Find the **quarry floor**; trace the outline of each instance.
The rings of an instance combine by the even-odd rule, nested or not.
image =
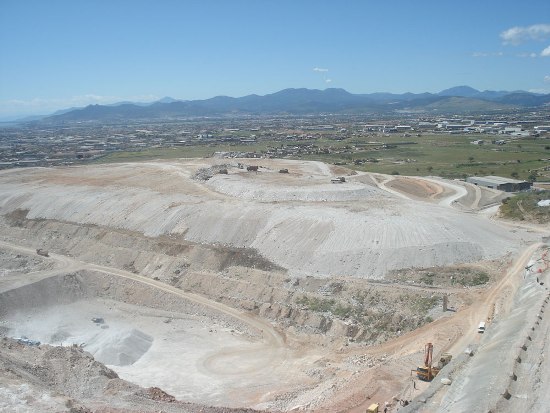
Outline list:
[[[417,400],[407,408],[417,411],[451,411],[446,390],[473,412],[498,406],[501,411],[510,411],[500,394],[506,389],[516,390],[505,381],[512,366],[492,367],[494,388],[480,389],[491,393],[492,405],[478,407],[476,396],[458,377],[469,375],[477,355],[465,361],[460,357],[467,347],[479,349],[480,359],[492,350],[488,341],[519,306],[517,295],[530,281],[531,301],[520,317],[535,321],[547,296],[542,277],[548,277],[547,244],[540,240],[550,232],[548,228],[500,221],[493,215],[503,194],[456,181],[353,173],[346,169],[317,163],[276,160],[239,160],[260,165],[260,173],[248,173],[237,168],[235,160],[207,159],[72,168],[32,169],[0,172],[0,334],[9,337],[27,337],[47,344],[82,347],[126,381],[145,388],[157,387],[191,405],[178,406],[176,411],[194,411],[208,406],[277,411],[362,412],[373,402],[389,402],[389,412],[404,408],[396,400]],[[248,285],[242,296],[227,298],[217,284],[237,278],[242,285],[251,284],[257,271],[281,274],[284,283],[348,279],[377,284],[388,306],[404,290],[449,295],[452,312],[432,311],[434,321],[369,346],[339,335],[335,327],[325,335],[263,315],[259,290]],[[164,404],[140,405],[138,398],[117,396],[110,388],[66,389],[29,376],[13,351],[32,351],[38,361],[42,350],[8,343],[0,359],[13,373],[0,375],[5,409],[17,407],[18,411],[68,411],[71,399],[98,411],[171,411]],[[418,268],[467,264],[490,266],[496,274],[487,287],[430,286],[392,281],[388,274]],[[436,354],[449,351],[461,364],[453,369],[453,386],[435,388],[412,377],[411,370],[421,363],[425,343],[433,342]],[[180,261],[178,251],[167,253],[140,247],[145,238],[165,243],[168,236],[193,244],[193,252]],[[126,236],[114,241],[117,250],[99,249],[102,228],[115,228]],[[177,271],[214,280],[208,286],[170,282]],[[213,173],[209,180],[196,179],[197,170],[208,174],[212,165],[232,163],[227,176]],[[235,265],[220,267],[219,249],[237,256]],[[514,359],[519,343],[504,343],[498,351]],[[475,329],[481,320],[489,321],[488,335],[480,336]],[[109,410],[101,401],[107,394],[116,400],[117,410]],[[544,334],[532,337],[544,353],[548,348]],[[543,393],[526,396],[534,409]],[[347,176],[344,184],[330,184],[331,176]],[[48,247],[49,257],[37,256],[36,248]],[[128,255],[132,249],[150,251],[150,255]],[[244,254],[241,249],[257,250],[258,256]],[[96,372],[85,370],[90,381]],[[277,173],[285,166],[290,174]]]

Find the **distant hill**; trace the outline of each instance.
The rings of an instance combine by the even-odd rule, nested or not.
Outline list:
[[[511,106],[501,103],[493,102],[486,100],[468,97],[450,96],[444,99],[424,106],[425,109],[443,113],[464,113],[489,112],[497,110],[511,109]]]
[[[539,106],[548,103],[548,99],[550,95],[544,95],[532,93],[524,91],[515,91],[511,92],[507,91],[479,91],[468,86],[459,86],[444,90],[438,93],[439,96],[460,97],[472,98],[496,102],[506,105],[533,106]]]
[[[526,92],[517,92],[513,93],[507,94],[497,99],[497,101],[508,105],[525,106],[535,107],[540,106],[546,105],[550,103],[550,94],[543,95],[539,95]]]
[[[164,97],[155,102],[153,103],[172,103],[180,100],[169,97]]]
[[[469,86],[456,86],[458,87],[454,87],[447,89],[446,89],[438,93],[439,96],[462,97],[473,97],[479,94],[481,92]]]
[[[352,94],[343,89],[331,88],[320,90],[300,88],[296,89],[286,89],[262,96],[253,94],[237,98],[225,96],[218,96],[203,100],[184,101],[166,97],[151,103],[120,102],[112,105],[90,105],[84,108],[76,108],[58,112],[41,120],[46,122],[85,121],[107,121],[137,119],[164,119],[194,116],[232,115],[347,113],[357,113],[364,112],[385,114],[408,110],[417,112],[436,113],[469,113],[498,111],[517,108],[538,107],[550,104],[550,94],[543,95],[520,91],[511,92],[499,91],[479,91],[468,86],[459,86],[444,90],[436,94],[428,93],[416,94],[412,93],[396,94],[388,93]]]

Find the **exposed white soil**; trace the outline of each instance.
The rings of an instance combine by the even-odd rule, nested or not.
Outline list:
[[[135,283],[117,279],[111,280],[105,275],[85,271],[73,276],[54,276],[33,284],[0,294],[1,327],[5,335],[16,338],[25,337],[47,344],[69,346],[77,345],[92,354],[95,359],[117,372],[119,377],[144,387],[160,387],[180,400],[218,406],[238,407],[255,405],[262,402],[262,393],[266,390],[284,392],[297,385],[312,382],[306,374],[291,366],[298,365],[306,369],[308,361],[298,354],[281,348],[265,347],[257,333],[238,320],[189,302],[183,298],[165,295]],[[28,297],[36,296],[37,290],[44,293],[29,303]],[[59,291],[61,304],[56,304],[55,291]],[[102,324],[91,320],[97,318],[103,319]]]
[[[27,219],[37,218],[106,226],[139,232],[151,237],[169,234],[192,242],[254,248],[264,257],[275,264],[287,269],[292,276],[316,275],[320,276],[343,275],[380,280],[388,270],[415,267],[422,268],[497,258],[517,249],[518,235],[483,218],[458,212],[447,207],[395,196],[352,176],[344,184],[330,184],[330,177],[318,163],[294,163],[291,174],[278,174],[275,169],[262,168],[256,173],[233,168],[228,175],[217,175],[205,183],[189,179],[199,166],[194,162],[109,165],[63,169],[31,169],[22,174],[0,174],[0,207],[3,214],[18,210],[28,210]]]
[[[95,359],[117,372],[119,377],[144,387],[158,386],[180,400],[216,405],[235,406],[254,403],[254,399],[246,401],[251,389],[280,387],[278,383],[295,381],[300,376],[288,377],[265,359],[270,355],[252,352],[255,342],[241,332],[226,325],[216,323],[207,317],[153,309],[142,306],[137,306],[106,299],[86,299],[67,304],[28,310],[6,318],[2,325],[9,329],[8,335],[14,337],[25,336],[46,344],[70,346],[76,344],[93,355]],[[238,400],[231,401],[227,394],[239,390],[241,394]],[[90,320],[99,316],[105,320],[104,324],[96,324]]]
[[[158,411],[219,412],[227,408],[258,408],[276,411],[363,412],[370,403],[388,401],[390,412],[398,409],[395,399],[415,400],[409,408],[419,411],[514,411],[525,398],[534,411],[542,412],[547,371],[548,318],[543,315],[548,273],[548,245],[540,242],[550,228],[495,221],[489,208],[504,196],[462,182],[358,173],[317,162],[274,160],[239,160],[259,167],[257,174],[228,163],[228,175],[215,173],[226,160],[198,159],[125,164],[0,171],[0,336],[23,337],[51,344],[35,347],[0,338],[0,410],[126,413]],[[411,370],[421,363],[424,343],[433,342],[437,354],[449,350],[455,358],[446,373],[454,383],[449,387],[411,382]],[[542,330],[533,335],[522,364],[512,362],[532,323]],[[454,269],[471,284],[458,285],[442,279]],[[481,318],[490,323],[487,335],[480,337],[474,330]],[[442,312],[440,302],[445,294],[453,311]],[[472,361],[462,355],[466,346],[477,349]],[[492,284],[480,285],[473,282],[482,273]],[[509,382],[511,369],[526,381]],[[50,257],[37,256],[36,248],[48,248]],[[490,386],[478,386],[476,377],[484,377]],[[331,183],[331,178],[346,175],[344,183]],[[172,397],[202,405],[180,405]],[[523,278],[525,265],[533,263],[532,271]],[[442,270],[427,280],[438,285],[426,284],[427,273]],[[506,388],[513,397],[501,398]],[[533,388],[536,396],[524,396]]]

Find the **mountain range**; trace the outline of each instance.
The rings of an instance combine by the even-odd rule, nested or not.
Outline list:
[[[261,96],[253,94],[238,98],[219,96],[208,99],[183,101],[167,97],[152,103],[121,102],[109,105],[90,105],[83,108],[73,108],[60,111],[39,120],[49,122],[82,121],[119,121],[135,119],[163,119],[196,116],[235,115],[345,113],[377,113],[382,114],[411,112],[420,114],[473,113],[501,111],[542,107],[550,105],[550,94],[539,94],[522,91],[480,91],[468,86],[458,86],[435,93],[411,93],[397,94],[387,93],[353,94],[343,89],[329,88],[324,90],[308,89],[285,89],[278,92]]]

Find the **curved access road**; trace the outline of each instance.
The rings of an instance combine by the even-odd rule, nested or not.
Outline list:
[[[522,272],[536,250],[541,247],[543,243],[534,243],[527,247],[514,261],[501,279],[489,288],[485,297],[451,316],[442,318],[380,345],[369,348],[366,352],[373,355],[390,354],[395,358],[402,354],[415,350],[423,343],[431,341],[434,337],[434,331],[441,331],[444,327],[448,327],[457,334],[453,334],[454,338],[449,341],[447,346],[439,352],[445,351],[457,354],[478,338],[477,327],[479,322],[488,318],[492,318],[494,305],[500,296],[508,290],[515,291],[521,280]],[[510,303],[506,302],[502,311],[506,312]]]
[[[441,189],[437,195],[443,193],[445,187],[453,193],[444,197],[438,202],[439,205],[451,207],[454,202],[468,194],[467,189],[459,185],[454,184],[431,178],[421,177],[407,177],[412,180],[429,182],[436,185]],[[398,178],[392,175],[372,174],[377,186],[383,190],[401,198],[410,200],[414,198],[406,194],[388,187],[388,183]]]
[[[274,349],[285,347],[285,337],[268,322],[223,304],[193,293],[187,292],[152,279],[116,268],[86,262],[70,257],[54,253],[50,253],[48,258],[56,261],[58,265],[55,269],[37,272],[22,276],[0,279],[0,291],[12,289],[66,272],[81,270],[91,270],[135,281],[183,298],[192,302],[215,310],[232,317],[248,325],[261,333],[265,342],[261,349],[269,348]],[[36,255],[35,249],[0,240],[0,248],[7,248],[28,255]]]

